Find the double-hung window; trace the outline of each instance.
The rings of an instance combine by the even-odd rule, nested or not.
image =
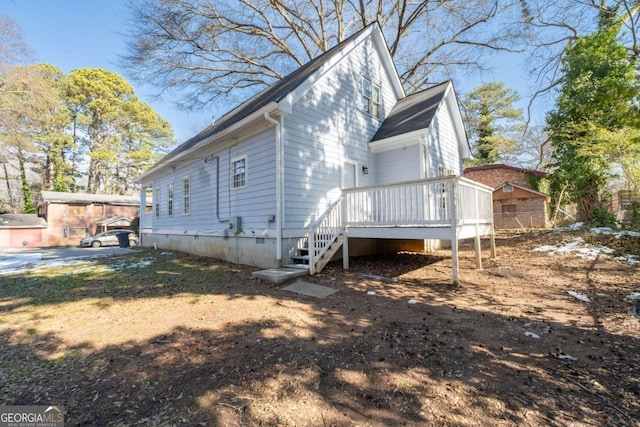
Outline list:
[[[184,208],[183,212],[185,216],[190,214],[190,176],[187,176],[183,178],[183,191],[184,199],[183,204]]]
[[[237,189],[246,187],[246,157],[242,157],[232,161],[232,188]]]
[[[362,76],[362,105],[363,111],[371,115],[376,118],[380,118],[380,113],[381,95],[380,86],[374,83],[369,78]]]
[[[167,185],[167,190],[168,194],[167,199],[167,215],[169,216],[173,216],[174,200],[174,191],[173,182],[169,182]]]
[[[154,196],[155,212],[155,216],[156,218],[160,218],[160,203],[161,199],[160,194],[160,187],[156,187],[153,196]]]

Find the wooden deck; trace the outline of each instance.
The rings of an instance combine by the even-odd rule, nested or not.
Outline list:
[[[443,177],[375,186],[361,187],[343,190],[343,196],[327,210],[310,229],[307,236],[308,247],[317,249],[309,252],[310,274],[322,269],[327,258],[335,251],[337,241],[342,242],[344,268],[348,268],[349,262],[348,238],[417,239],[447,240],[451,242],[453,274],[452,281],[458,283],[458,243],[460,239],[475,238],[476,264],[481,269],[480,238],[485,235],[491,239],[491,255],[495,256],[492,203],[492,188],[458,176]]]

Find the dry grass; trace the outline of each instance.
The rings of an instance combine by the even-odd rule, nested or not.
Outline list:
[[[546,233],[500,239],[499,259],[487,262],[484,271],[473,270],[473,252],[463,251],[461,286],[449,286],[450,264],[446,257],[409,254],[352,260],[352,270],[345,272],[335,265],[307,280],[340,290],[323,301],[282,291],[280,287],[251,279],[249,268],[181,254],[142,250],[125,257],[72,263],[60,268],[43,268],[16,277],[0,277],[0,404],[64,404],[69,425],[151,425],[378,426],[401,425],[469,426],[482,425],[635,425],[640,417],[640,323],[629,315],[630,303],[624,297],[640,288],[638,269],[613,260],[588,260],[530,252],[533,247],[573,236]],[[594,302],[586,304],[566,294],[569,289],[586,293]],[[577,363],[562,361],[553,355],[562,352],[578,357]],[[394,280],[381,280],[357,273],[382,275]],[[529,338],[524,332],[535,332],[541,339]],[[365,295],[367,290],[377,290],[374,297]],[[409,298],[420,302],[409,306]]]

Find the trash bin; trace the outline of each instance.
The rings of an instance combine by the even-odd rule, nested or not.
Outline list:
[[[118,233],[117,236],[120,248],[126,248],[130,247],[129,237],[129,233]]]

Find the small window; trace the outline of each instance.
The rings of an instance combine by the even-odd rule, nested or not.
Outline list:
[[[237,189],[246,187],[246,158],[240,158],[232,162],[232,178],[233,188]]]
[[[190,178],[191,177],[187,176],[183,178],[184,205],[184,215],[189,215],[190,213]]]
[[[154,193],[155,213],[155,217],[158,218],[160,217],[160,187],[156,187]]]
[[[507,184],[503,186],[503,192],[507,193],[515,191],[513,185]]]
[[[174,193],[173,182],[171,182],[167,184],[168,197],[167,198],[167,208],[168,210],[167,215],[169,216],[173,216],[174,195]]]
[[[371,115],[376,118],[380,118],[381,93],[380,86],[375,84],[368,78],[363,76],[362,81],[362,107],[365,112]]]

